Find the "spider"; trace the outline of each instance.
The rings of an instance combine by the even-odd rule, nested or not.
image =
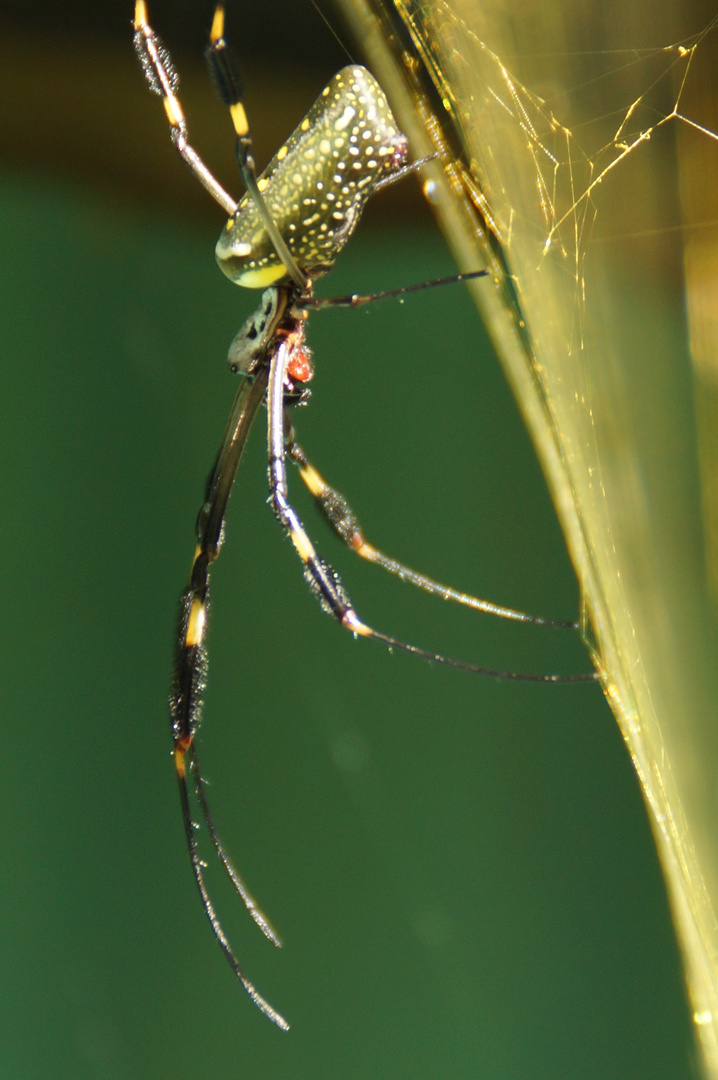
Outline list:
[[[302,563],[307,584],[325,612],[356,637],[369,638],[427,660],[499,678],[547,682],[590,681],[596,675],[558,676],[501,672],[445,657],[380,632],[361,621],[336,571],[318,555],[288,496],[286,459],[293,461],[327,523],[351,550],[426,591],[473,608],[518,621],[576,628],[576,623],[545,619],[495,605],[438,583],[378,551],[366,539],[346,499],[326,482],[297,443],[288,408],[307,401],[313,372],[311,352],[304,337],[309,310],[329,306],[354,306],[432,286],[484,276],[484,270],[366,296],[315,299],[313,281],[329,271],[354,230],[367,200],[378,189],[421,167],[424,161],[407,164],[408,142],[398,129],[383,92],[366,68],[351,64],[336,75],[260,177],[256,175],[237,62],[224,37],[224,7],[216,7],[206,56],[219,95],[229,110],[236,136],[236,154],[246,193],[238,202],[222,188],[188,141],[187,126],[177,93],[179,81],[168,52],[149,24],[145,0],[135,0],[134,45],[151,90],[161,96],[174,145],[194,175],[229,216],[215,249],[220,268],[236,285],[263,290],[258,310],[246,321],[229,346],[230,370],[241,377],[220,448],[208,479],[196,526],[196,547],[188,585],[181,596],[170,703],[173,750],[185,834],[194,876],[210,926],[232,969],[257,1007],[283,1031],[290,1027],[244,974],[221,924],[209,894],[191,812],[188,770],[192,775],[196,800],[216,854],[252,917],[269,940],[279,947],[279,937],[244,885],[216,832],[198,763],[195,737],[200,723],[207,672],[206,636],[210,569],[222,546],[227,504],[252,423],[265,401],[268,415],[268,472],[271,506],[281,526],[290,537]]]

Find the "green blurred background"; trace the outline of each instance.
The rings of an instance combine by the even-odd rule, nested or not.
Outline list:
[[[210,686],[199,748],[217,823],[247,882],[286,940],[283,952],[272,951],[209,863],[217,905],[248,975],[293,1025],[288,1036],[273,1029],[237,988],[206,926],[188,866],[169,751],[166,700],[176,599],[188,573],[196,511],[235,388],[224,361],[228,343],[257,298],[228,284],[214,264],[213,246],[224,219],[172,154],[159,101],[148,93],[130,50],[131,3],[0,5],[0,218],[4,447],[2,455],[5,699],[2,1015],[0,1049],[4,1078],[357,1078],[685,1078],[697,1075],[677,951],[639,788],[613,719],[597,688],[503,685],[420,664],[342,635],[307,593],[296,558],[266,507],[264,432],[258,424],[230,508],[225,549],[213,577]],[[458,287],[353,312],[318,312],[309,323],[317,370],[311,406],[295,414],[300,440],[326,477],[349,496],[373,542],[420,569],[500,603],[561,617],[575,615],[580,603],[563,541],[516,409],[468,297]],[[572,635],[501,624],[432,601],[352,559],[320,526],[293,476],[297,504],[324,555],[340,569],[361,616],[383,630],[479,663],[522,670],[585,671],[588,659]],[[307,0],[231,7],[228,27],[247,63],[248,104],[265,161],[344,59]],[[442,242],[411,183],[380,197],[323,292],[377,290],[452,272]],[[231,190],[237,191],[228,121],[207,90],[199,61],[212,5],[164,1],[149,12],[179,63],[195,143]]]

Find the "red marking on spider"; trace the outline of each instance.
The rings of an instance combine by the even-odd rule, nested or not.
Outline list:
[[[310,354],[302,348],[297,348],[293,351],[287,367],[287,373],[293,381],[302,382],[310,381],[314,374]]]

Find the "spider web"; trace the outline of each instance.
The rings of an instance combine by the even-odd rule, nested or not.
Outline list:
[[[716,655],[718,644],[718,23],[714,11],[648,0],[634,4],[525,3],[515,10],[499,1],[437,0],[425,4],[395,0],[462,139],[464,159],[457,165],[476,220],[474,249],[488,256],[497,284],[496,294],[478,300],[539,451],[585,595],[609,698],[643,786],[682,944],[696,1023],[710,1075],[718,1077],[718,867],[714,838]],[[464,269],[470,244],[456,243]]]
[[[715,208],[672,189],[661,177],[675,173],[676,143],[691,134],[711,145],[718,161],[718,133],[712,123],[716,103],[709,90],[707,66],[715,61],[717,18],[712,19],[701,31],[667,45],[551,53],[494,51],[463,16],[461,4],[438,3],[433,9],[431,20],[444,47],[441,56],[433,55],[435,75],[460,126],[471,132],[468,139],[469,170],[476,181],[481,211],[501,244],[514,273],[537,271],[548,258],[573,282],[575,315],[584,308],[586,296],[585,261],[592,244],[627,244],[674,230],[712,229],[716,221]],[[608,38],[606,27],[583,29],[583,37]],[[570,336],[572,349],[583,344],[580,334]]]

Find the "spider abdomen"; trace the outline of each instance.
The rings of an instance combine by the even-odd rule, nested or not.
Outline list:
[[[299,266],[312,279],[329,270],[354,230],[365,204],[379,182],[402,166],[407,152],[407,140],[398,129],[382,89],[366,68],[354,64],[338,72],[257,181],[272,217]],[[223,231],[216,246],[216,258],[223,272],[237,284],[251,288],[263,288],[289,278],[267,234],[254,201],[245,194]]]

